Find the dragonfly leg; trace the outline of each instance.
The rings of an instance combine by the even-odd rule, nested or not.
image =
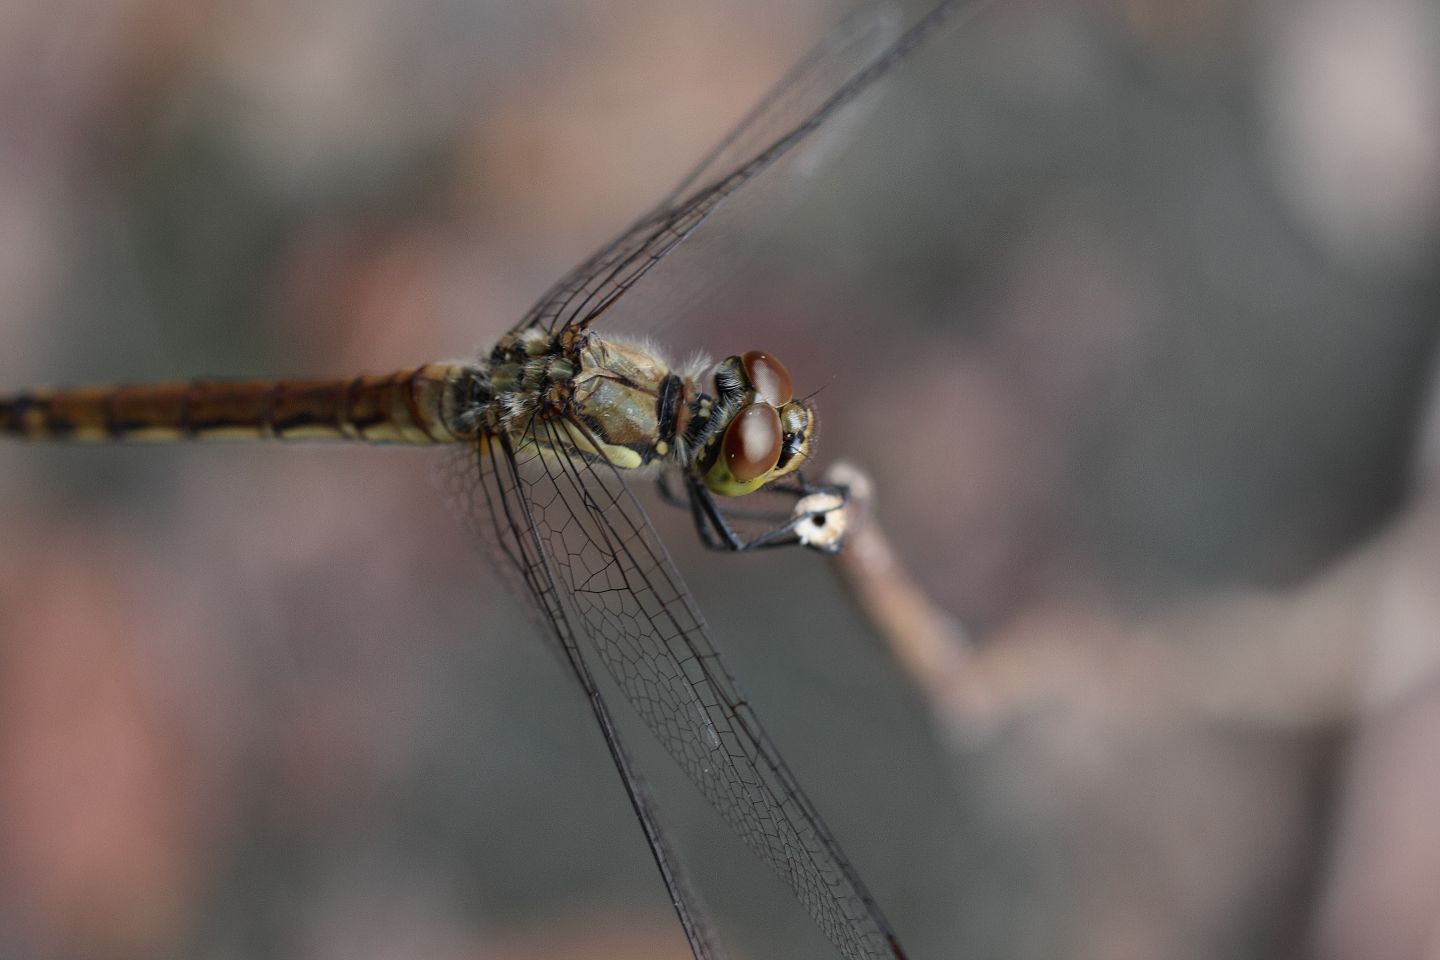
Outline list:
[[[797,502],[803,497],[828,494],[831,502],[823,508],[799,510],[788,515],[760,514],[722,507],[711,492],[698,479],[688,478],[687,489],[692,516],[700,539],[708,549],[735,552],[802,545],[828,553],[838,552],[843,541],[842,537],[834,537],[823,543],[817,538],[803,536],[800,532],[805,523],[823,527],[829,514],[845,507],[849,493],[842,488],[811,486],[802,481],[794,485],[774,485],[772,491],[794,496]],[[775,524],[768,529],[747,539],[741,536],[730,522],[731,518],[762,519]],[[674,494],[667,487],[664,491],[668,498]]]

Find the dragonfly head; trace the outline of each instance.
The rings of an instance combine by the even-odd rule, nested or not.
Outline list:
[[[799,468],[809,454],[815,431],[815,415],[807,401],[793,399],[793,385],[787,369],[774,357],[756,350],[726,359],[716,369],[715,380],[724,415],[707,452],[703,483],[712,492],[728,496],[746,495]]]

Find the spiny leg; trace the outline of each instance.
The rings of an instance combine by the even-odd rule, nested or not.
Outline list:
[[[696,478],[685,477],[685,498],[672,489],[667,475],[662,474],[657,482],[662,499],[672,506],[689,508],[699,539],[710,550],[735,552],[801,545],[829,553],[838,552],[843,538],[835,537],[827,541],[801,532],[806,523],[822,529],[829,521],[830,514],[843,510],[848,500],[848,491],[838,487],[809,485],[802,480],[771,485],[767,490],[793,497],[797,505],[804,497],[823,496],[829,499],[823,507],[794,510],[788,514],[769,511],[752,511],[722,506],[713,493]],[[736,531],[731,521],[736,519],[769,523],[769,529],[747,539]]]

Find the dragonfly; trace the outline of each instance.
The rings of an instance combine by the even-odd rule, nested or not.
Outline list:
[[[322,440],[451,447],[446,469],[452,497],[543,628],[589,704],[697,960],[720,955],[604,695],[598,672],[604,670],[643,722],[733,831],[781,877],[838,952],[850,960],[901,960],[905,956],[894,930],[777,748],[713,641],[709,629],[626,477],[657,476],[664,499],[688,510],[700,540],[712,549],[739,553],[793,545],[832,554],[843,547],[846,489],[808,482],[802,471],[812,452],[817,413],[779,358],[757,349],[718,362],[673,365],[652,345],[603,331],[606,314],[720,207],[798,147],[975,0],[945,0],[839,79],[872,32],[846,26],[802,61],[658,205],[560,279],[488,352],[473,362],[432,363],[387,374],[311,380],[208,381],[24,390],[0,396],[0,435],[31,441],[101,441]],[[734,503],[763,488],[790,508],[757,512]]]

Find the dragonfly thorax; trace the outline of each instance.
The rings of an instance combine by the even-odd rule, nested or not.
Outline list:
[[[814,414],[806,402],[794,400],[790,376],[778,359],[756,351],[728,358],[714,368],[708,391],[701,385],[708,362],[699,358],[679,371],[649,344],[568,331],[555,335],[530,330],[502,341],[490,355],[478,419],[487,431],[518,437],[532,428],[534,418],[550,425],[548,445],[562,445],[604,459],[622,470],[671,465],[699,479],[710,491],[731,497],[749,493],[797,469],[807,456],[814,432]]]
[[[503,340],[490,356],[488,398],[482,420],[488,430],[517,437],[532,429],[535,418],[548,425],[548,429],[536,432],[549,447],[562,445],[605,460],[624,470],[660,464],[682,466],[689,460],[694,420],[708,418],[714,402],[697,385],[706,361],[697,361],[691,370],[678,372],[653,347],[585,332],[547,335],[538,330]]]

